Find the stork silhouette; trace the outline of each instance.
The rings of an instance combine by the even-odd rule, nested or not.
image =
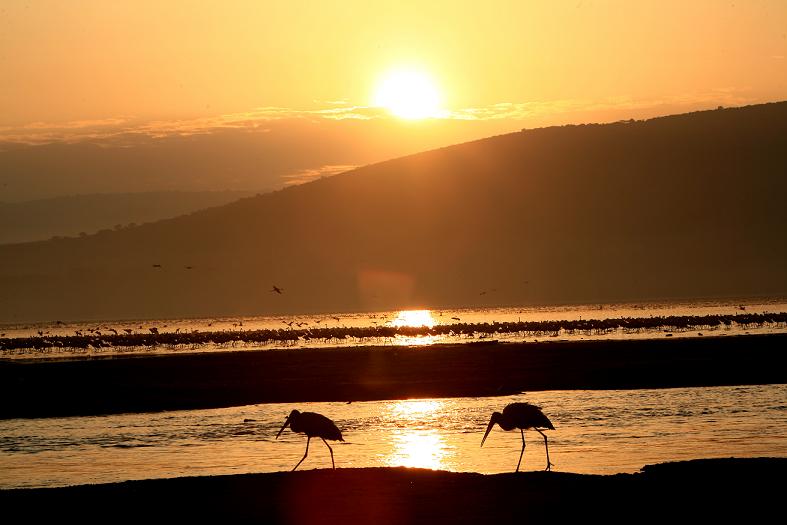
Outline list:
[[[340,441],[344,441],[341,432],[335,424],[328,418],[318,413],[308,412],[301,412],[297,410],[292,410],[276,436],[276,440],[289,424],[291,430],[297,433],[303,433],[307,435],[307,442],[305,454],[292,470],[293,471],[305,460],[308,454],[310,439],[313,437],[320,437],[329,449],[332,463],[332,468],[335,469],[334,457],[332,449],[325,440],[327,439]]]
[[[527,403],[511,403],[505,407],[502,413],[496,412],[493,413],[490,420],[481,443],[482,448],[487,437],[495,424],[498,424],[502,429],[508,431],[519,427],[522,438],[522,447],[516,470],[518,472],[524,452],[526,446],[524,432],[525,429],[532,429],[537,431],[543,436],[546,450],[547,464],[545,470],[550,471],[552,464],[549,459],[547,436],[543,433],[541,429],[547,429],[554,430],[554,427],[550,420],[542,412],[540,407]]]

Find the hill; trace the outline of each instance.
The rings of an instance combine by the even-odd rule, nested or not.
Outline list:
[[[21,202],[0,203],[0,244],[45,240],[55,236],[75,236],[98,232],[104,229],[119,229],[131,225],[171,218],[205,208],[222,205],[250,195],[249,192],[207,192],[155,192],[79,195]]]
[[[182,127],[158,129],[154,126],[133,130],[106,129],[67,139],[33,135],[20,138],[34,143],[10,142],[0,128],[0,202],[19,202],[73,195],[173,191],[193,192],[224,191],[266,192],[354,167],[490,135],[501,128],[500,122],[433,120],[413,123],[392,119],[352,119],[278,118],[253,120],[226,126],[217,123],[181,122]]]
[[[418,154],[360,168],[346,173],[157,223],[80,238],[0,247],[0,320],[198,316],[391,308],[618,301],[719,296],[787,294],[787,210],[783,200],[787,183],[787,102],[607,124],[568,126],[527,130]],[[269,293],[273,283],[285,289],[282,295]]]

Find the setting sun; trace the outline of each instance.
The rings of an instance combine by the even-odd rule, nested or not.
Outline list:
[[[441,111],[441,97],[435,83],[430,76],[423,72],[412,70],[395,70],[387,74],[379,81],[373,102],[374,106],[384,108],[397,117],[413,120],[440,116]]]

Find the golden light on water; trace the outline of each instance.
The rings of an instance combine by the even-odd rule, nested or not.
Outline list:
[[[405,430],[397,433],[393,436],[394,450],[387,460],[388,466],[401,466],[417,468],[444,469],[443,461],[446,456],[446,447],[442,436],[436,431],[409,431]]]
[[[397,402],[390,407],[390,417],[403,422],[403,426],[396,430],[392,437],[393,449],[386,459],[386,463],[390,466],[401,466],[434,469],[445,469],[444,463],[448,455],[448,448],[442,435],[429,421],[434,413],[442,408],[443,402],[435,400],[405,400]]]
[[[405,311],[400,311],[390,324],[394,327],[425,327],[430,328],[434,327],[436,323],[432,315],[430,310],[409,310]],[[406,335],[397,335],[393,344],[412,346],[424,346],[434,344],[444,337],[439,335],[418,335],[414,336]]]
[[[400,311],[397,316],[392,322],[392,326],[397,327],[420,327],[424,326],[430,328],[434,327],[435,321],[430,310],[409,310],[405,311]]]
[[[442,402],[433,400],[404,400],[396,403],[391,410],[393,416],[399,418],[411,419],[417,416],[422,416],[436,411],[442,407]]]

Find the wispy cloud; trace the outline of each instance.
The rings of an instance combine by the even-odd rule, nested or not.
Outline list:
[[[257,132],[269,131],[269,123],[284,120],[334,121],[347,120],[365,120],[391,118],[384,109],[365,106],[338,106],[325,108],[304,110],[276,107],[261,107],[245,112],[190,119],[174,120],[156,120],[144,122],[130,117],[125,117],[97,120],[83,120],[59,123],[37,122],[15,127],[0,127],[0,141],[30,144],[39,144],[55,142],[79,142],[95,140],[108,140],[121,138],[131,140],[135,137],[142,138],[158,138],[176,135],[190,135],[211,133],[223,130],[247,130]],[[337,104],[341,101],[333,101]]]
[[[113,117],[115,118],[80,120],[54,123],[39,121],[16,127],[0,126],[0,141],[26,143],[32,144],[65,141],[80,141],[96,137],[104,137],[116,134],[120,130],[134,129],[141,122],[130,117]]]
[[[596,113],[606,111],[630,111],[662,108],[667,107],[711,107],[717,105],[735,106],[756,102],[751,97],[747,97],[739,89],[724,87],[707,92],[669,96],[655,99],[637,99],[630,97],[614,97],[598,100],[569,99],[544,101],[516,102],[506,102],[472,108],[459,109],[451,112],[449,118],[467,120],[523,120],[542,118],[548,116],[582,113]]]
[[[244,112],[191,119],[143,121],[132,117],[121,117],[96,120],[83,120],[61,123],[36,122],[17,127],[0,127],[0,142],[11,142],[31,144],[92,141],[110,143],[114,146],[132,144],[139,140],[172,136],[207,134],[225,130],[244,130],[260,133],[270,132],[272,122],[284,120],[301,120],[314,122],[351,120],[364,121],[394,118],[382,108],[348,104],[343,100],[323,101],[318,109],[296,109],[277,107],[260,107]],[[599,100],[571,99],[516,102],[502,102],[489,105],[443,111],[439,120],[494,121],[507,120],[538,125],[584,115],[615,114],[628,111],[641,113],[650,110],[654,115],[658,110],[695,109],[706,107],[740,105],[759,102],[738,88],[718,88],[709,92],[669,96],[655,99],[636,99],[632,97],[612,97]]]
[[[303,170],[282,176],[285,186],[290,186],[297,185],[313,181],[323,177],[331,176],[351,170],[357,167],[356,165],[326,165],[316,168],[312,168]]]

